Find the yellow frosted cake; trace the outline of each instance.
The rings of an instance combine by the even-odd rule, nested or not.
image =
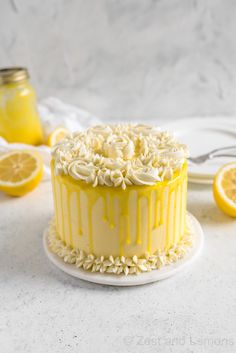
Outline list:
[[[68,262],[89,271],[116,274],[136,274],[157,269],[184,256],[187,249],[191,244],[190,238],[186,233],[187,153],[186,147],[178,142],[168,133],[157,128],[144,125],[136,125],[121,124],[96,126],[85,131],[76,133],[67,137],[53,148],[51,168],[55,213],[55,217],[51,224],[48,238],[51,250]]]

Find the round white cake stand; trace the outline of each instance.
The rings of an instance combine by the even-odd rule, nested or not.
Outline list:
[[[45,252],[50,261],[58,268],[64,272],[74,277],[87,281],[99,284],[118,286],[134,286],[146,284],[165,279],[174,275],[186,268],[192,263],[194,262],[199,255],[203,246],[204,237],[202,229],[200,224],[192,214],[188,212],[187,217],[189,218],[191,226],[191,234],[193,238],[193,245],[185,255],[184,257],[176,262],[153,271],[139,274],[140,275],[117,275],[88,272],[80,268],[75,267],[75,265],[66,263],[58,256],[50,250],[48,243],[48,229],[44,230],[43,240],[43,244]]]

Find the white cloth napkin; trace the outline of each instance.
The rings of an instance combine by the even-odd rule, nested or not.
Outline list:
[[[84,110],[74,106],[67,104],[56,98],[51,97],[42,101],[38,106],[38,108],[44,130],[47,134],[51,131],[58,126],[63,126],[70,130],[71,132],[78,131],[93,125],[100,124],[102,121],[90,113]],[[33,149],[38,151],[42,156],[44,160],[44,180],[49,179],[50,177],[50,148],[44,145],[40,146],[34,146],[25,144],[17,143],[9,143],[4,139],[0,136],[0,154],[11,150],[22,149]]]

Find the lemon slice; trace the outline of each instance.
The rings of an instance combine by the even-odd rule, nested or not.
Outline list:
[[[27,193],[35,188],[41,180],[43,175],[43,162],[41,156],[37,153],[33,151],[25,151],[21,150],[7,153],[0,155],[0,190],[5,192],[10,195],[17,196],[21,196]]]
[[[213,192],[215,200],[219,208],[225,213],[233,217],[236,217],[236,161],[225,165],[218,171],[214,179],[213,188]]]
[[[52,131],[48,137],[47,144],[49,146],[53,146],[57,143],[59,142],[67,136],[70,132],[66,128],[62,127],[57,127],[56,129]]]

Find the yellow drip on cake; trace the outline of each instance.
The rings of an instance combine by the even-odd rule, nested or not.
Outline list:
[[[181,240],[185,232],[186,209],[187,175],[187,167],[186,163],[182,166],[181,170],[174,173],[172,180],[159,182],[151,186],[141,186],[131,185],[124,189],[98,185],[94,187],[90,184],[75,179],[68,175],[55,175],[54,161],[52,161],[52,181],[54,198],[56,227],[58,236],[67,246],[100,256],[120,256],[131,257],[135,255],[139,257],[147,253],[152,254],[158,251],[166,251]]]

